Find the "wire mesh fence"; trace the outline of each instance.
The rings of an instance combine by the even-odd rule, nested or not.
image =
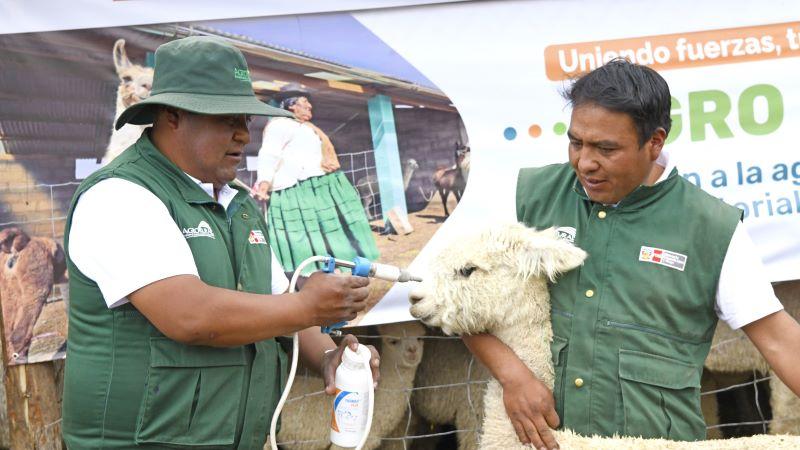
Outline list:
[[[55,184],[30,184],[8,185],[0,188],[0,229],[15,226],[25,228],[27,232],[40,236],[49,236],[55,238],[59,238],[63,236],[64,223],[66,219],[66,208],[80,182],[68,182]]]
[[[382,217],[381,208],[381,202],[378,185],[378,181],[373,149],[349,153],[338,153],[341,169],[351,183],[357,190],[365,208],[365,212],[369,220],[374,220]]]
[[[480,414],[481,404],[470,396],[471,387],[484,387],[489,380],[471,380],[469,370],[463,382],[423,386],[415,386],[404,389],[389,389],[378,386],[376,396],[400,392],[406,396],[404,417],[400,425],[405,431],[402,435],[380,436],[381,444],[385,445],[402,443],[404,449],[413,448],[415,443],[423,439],[433,439],[451,436],[477,440],[481,427],[444,429],[428,427],[431,432],[420,432],[412,427],[414,420],[414,413],[411,399],[416,392],[444,390],[455,388],[464,388],[466,403],[459,407],[468,408],[476,414]],[[754,396],[756,412],[760,420],[744,420],[716,423],[717,418],[707,417],[707,430],[725,430],[726,432],[735,427],[753,427],[731,436],[744,436],[759,433],[768,433],[770,424],[785,422],[800,421],[800,410],[788,417],[771,417],[768,406],[761,403],[759,398],[765,394],[763,385],[773,379],[772,375],[762,375],[754,370],[750,381],[734,384],[720,388],[702,390],[699,396],[716,400],[716,394],[740,390],[743,394]],[[408,339],[407,337],[369,334],[354,334],[360,341],[369,343],[388,338],[401,339]],[[284,445],[307,445],[311,448],[327,443],[326,438],[316,440],[292,441],[280,442]],[[460,337],[438,336],[423,336],[413,338],[425,341],[442,340],[460,342]],[[324,395],[324,390],[289,398],[288,402],[298,402],[310,397]],[[473,364],[477,364],[474,358],[470,358],[469,365],[471,372]],[[383,366],[382,370],[392,370]],[[715,345],[725,345],[721,342]]]

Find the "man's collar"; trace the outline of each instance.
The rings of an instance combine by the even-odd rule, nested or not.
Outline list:
[[[664,170],[659,178],[656,182],[657,184],[667,179],[672,171],[676,166],[672,157],[671,159],[668,149],[662,148],[659,156],[656,161],[656,164],[664,168]]]
[[[237,190],[225,184],[218,190],[216,201],[222,205],[226,209],[238,192]],[[185,172],[184,174],[201,188],[213,199],[214,197],[214,187],[212,183],[205,183]]]
[[[155,147],[150,138],[150,128],[147,128],[136,144],[143,156],[160,167],[171,175],[176,182],[176,186],[185,200],[191,203],[204,203],[215,202],[212,183],[203,183],[199,180],[189,175],[171,161]],[[220,204],[227,208],[231,201],[238,191],[234,188],[225,184],[218,194]]]

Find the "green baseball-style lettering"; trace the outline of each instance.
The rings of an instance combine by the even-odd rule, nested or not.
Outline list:
[[[746,88],[739,97],[738,106],[738,112],[740,125],[745,132],[752,135],[764,135],[769,134],[777,130],[782,123],[784,115],[784,107],[782,95],[776,87],[768,84],[759,84]],[[754,109],[755,100],[760,97],[764,98],[768,104],[767,112],[768,110],[767,118],[764,122],[760,123],[756,121]]]
[[[737,99],[737,119],[741,128],[745,133],[758,136],[770,134],[778,130],[783,123],[784,115],[784,103],[782,94],[775,86],[768,84],[758,84],[746,88]],[[691,141],[704,141],[707,137],[706,131],[709,124],[719,138],[733,138],[733,133],[727,121],[732,109],[731,97],[721,90],[705,90],[688,93],[688,119]],[[682,134],[684,117],[681,113],[682,103],[676,98],[671,96],[671,111],[672,127],[666,142],[667,144],[675,141]],[[763,98],[767,107],[767,117],[760,122],[756,119],[755,110],[755,105],[758,98]]]
[[[245,81],[251,81],[249,73],[249,70],[245,69],[234,68],[234,77],[237,79]]]
[[[731,101],[727,94],[722,91],[716,90],[707,90],[705,91],[698,91],[689,93],[690,136],[692,141],[700,141],[706,139],[706,125],[710,125],[719,138],[729,138],[734,136],[725,120],[731,111]],[[712,110],[706,111],[705,106],[708,102],[714,105]]]

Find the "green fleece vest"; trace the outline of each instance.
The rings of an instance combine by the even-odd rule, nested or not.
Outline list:
[[[707,431],[700,407],[700,378],[716,325],[715,295],[722,264],[733,232],[741,216],[740,211],[706,194],[673,171],[667,179],[653,186],[640,186],[613,208],[589,200],[568,163],[520,171],[516,199],[518,220],[537,229],[556,227],[560,235],[586,251],[589,255],[583,266],[561,277],[551,288],[554,339],[551,348],[556,375],[554,395],[562,425],[584,435],[622,435],[685,440],[704,440]]]
[[[236,194],[227,211],[158,151],[144,132],[141,139],[106,167],[93,174],[82,183],[75,194],[67,220],[65,236],[70,284],[69,331],[63,402],[63,435],[69,449],[152,449],[173,448],[262,449],[270,420],[285,380],[286,354],[274,338],[245,346],[222,348],[183,344],[167,338],[130,304],[111,309],[107,307],[97,284],[80,272],[69,257],[69,234],[74,207],[82,193],[103,179],[121,178],[145,187],[163,202],[189,245],[200,277],[207,285],[260,294],[271,294],[271,250],[266,242],[267,226],[257,206],[242,189]]]

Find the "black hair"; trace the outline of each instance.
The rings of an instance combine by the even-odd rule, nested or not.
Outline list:
[[[289,110],[290,107],[295,105],[300,98],[300,96],[294,96],[296,97],[291,97],[283,99],[280,103],[280,108],[285,110]]]
[[[615,58],[598,68],[578,78],[563,94],[574,108],[586,104],[595,104],[609,110],[629,115],[633,121],[638,134],[640,147],[648,141],[657,128],[663,128],[668,136],[671,126],[671,95],[666,81],[654,70],[646,66],[635,64],[623,58]]]

